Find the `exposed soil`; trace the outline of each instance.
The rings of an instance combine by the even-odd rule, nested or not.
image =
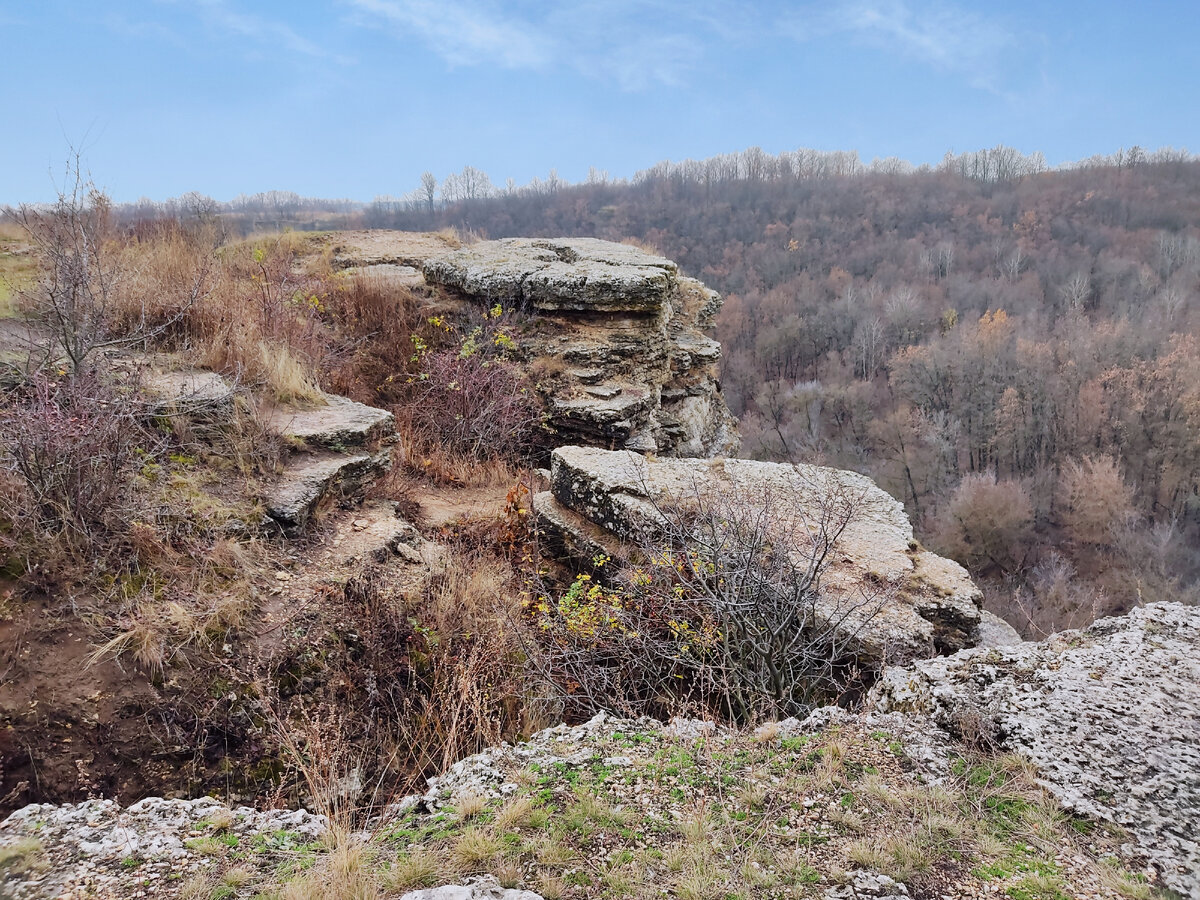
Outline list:
[[[113,796],[127,801],[162,788],[184,793],[190,787],[179,766],[183,759],[190,761],[193,754],[173,741],[172,698],[184,694],[195,681],[195,671],[174,672],[168,685],[158,685],[110,657],[92,660],[96,634],[75,616],[68,597],[34,596],[0,624],[0,755],[0,816],[33,801],[62,802],[94,796]]]
[[[506,486],[451,488],[420,482],[411,491],[423,540],[397,516],[395,503],[377,500],[326,510],[305,536],[266,555],[268,565],[255,577],[258,600],[246,626],[224,646],[188,649],[158,678],[138,669],[127,656],[94,658],[105,637],[80,614],[88,598],[43,595],[13,599],[14,583],[0,583],[0,817],[31,802],[74,802],[93,797],[113,798],[126,805],[146,796],[189,796],[213,791],[233,802],[250,801],[257,779],[269,779],[272,772],[263,738],[256,679],[278,669],[307,642],[314,646],[337,625],[328,604],[352,578],[369,568],[382,572],[391,591],[413,590],[436,569],[443,549],[435,542],[440,530],[457,521],[493,520],[504,510]],[[402,545],[396,535],[407,527],[410,540]]]

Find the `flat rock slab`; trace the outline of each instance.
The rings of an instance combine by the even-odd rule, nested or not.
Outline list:
[[[287,529],[300,528],[306,523],[322,499],[331,495],[348,496],[360,493],[363,487],[387,470],[390,464],[390,453],[385,450],[378,453],[325,453],[301,458],[286,471],[267,499],[267,513]]]
[[[458,242],[448,234],[407,232],[383,230],[340,231],[334,238],[332,252],[332,265],[339,270],[354,267],[401,266],[419,269],[426,260],[443,255],[458,246]]]
[[[232,409],[234,390],[222,375],[209,371],[177,371],[150,374],[143,377],[141,383],[142,390],[149,400],[151,414],[156,416],[174,414],[190,417],[225,413]]]
[[[463,294],[484,300],[525,305],[541,311],[584,311],[658,313],[677,289],[677,268],[673,262],[627,245],[589,238],[556,239],[552,240],[513,238],[476,244],[427,261],[423,267],[426,281],[455,289]]]
[[[414,288],[423,283],[423,275],[419,269],[410,265],[400,265],[389,263],[381,263],[373,265],[352,266],[343,270],[344,275],[365,280],[368,284],[386,289],[398,287],[403,288]]]
[[[708,460],[651,458],[629,451],[608,451],[591,447],[563,447],[552,452],[550,496],[534,499],[539,522],[567,546],[596,546],[597,536],[572,526],[572,512],[619,539],[631,538],[662,521],[662,510],[671,504],[692,505],[710,498],[732,509],[754,510],[769,504],[786,513],[792,527],[817,528],[831,501],[851,504],[854,512],[836,544],[823,577],[820,597],[834,616],[849,615],[844,626],[855,631],[852,643],[860,654],[878,661],[901,661],[974,646],[979,638],[981,593],[960,565],[918,547],[903,506],[863,475],[829,468],[731,459]],[[859,599],[887,595],[880,605]]]
[[[230,808],[210,797],[188,800],[151,797],[124,808],[112,800],[90,800],[73,805],[32,804],[16,811],[0,824],[0,848],[23,840],[36,840],[45,854],[46,870],[28,874],[24,883],[0,879],[0,896],[22,898],[113,897],[145,896],[145,876],[152,871],[164,886],[202,872],[210,863],[209,858],[189,848],[199,834],[214,834],[204,823],[220,819],[229,823],[227,832],[248,846],[259,835],[269,839],[283,832],[294,834],[298,843],[318,839],[328,831],[327,817],[304,810],[257,810],[247,807]],[[133,870],[120,863],[135,858],[140,864]]]
[[[306,408],[276,407],[268,412],[269,427],[278,434],[311,447],[323,447],[337,450],[366,447],[395,432],[395,420],[393,414],[385,410],[365,405],[341,396],[327,395],[323,405]]]
[[[1065,807],[1118,824],[1134,835],[1141,850],[1160,871],[1164,883],[1193,900],[1200,900],[1200,608],[1157,602],[1120,617],[1101,619],[1085,630],[1060,633],[1042,642],[963,651],[950,657],[921,661],[907,668],[888,669],[871,694],[876,710],[927,714],[952,733],[980,731],[1004,748],[1036,763],[1042,782]]]

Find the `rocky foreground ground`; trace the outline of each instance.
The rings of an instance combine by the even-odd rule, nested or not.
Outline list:
[[[382,897],[458,884],[437,897],[563,898],[676,896],[694,900],[734,897],[1010,897],[1018,900],[1076,897],[1147,897],[1166,888],[1200,898],[1195,838],[1199,798],[1195,751],[1200,742],[1200,610],[1161,603],[1038,644],[976,649],[888,671],[865,712],[822,709],[808,717],[736,732],[698,721],[619,720],[600,716],[585,724],[542,731],[526,743],[497,747],[459,762],[420,795],[384,806],[355,834],[311,813],[228,809],[216,800],[143,801],[123,811],[106,802],[24,808],[0,825],[4,890],[12,897]]]

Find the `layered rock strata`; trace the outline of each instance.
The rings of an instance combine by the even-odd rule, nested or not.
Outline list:
[[[300,409],[276,408],[267,414],[268,427],[285,439],[293,449],[283,473],[266,498],[267,514],[287,532],[303,529],[321,502],[330,498],[341,501],[358,501],[367,487],[389,469],[391,462],[391,445],[395,439],[395,421],[392,413],[331,394],[318,406]]]
[[[673,456],[709,457],[731,453],[738,446],[735,424],[719,391],[720,344],[706,335],[723,300],[695,279],[681,276],[674,262],[627,245],[592,239],[551,239],[513,239],[485,242],[428,259],[423,266],[425,281],[490,307],[497,303],[535,313],[539,326],[534,334],[521,336],[522,353],[537,374],[551,424],[565,442],[638,450]]]
[[[877,662],[904,661],[973,646],[980,641],[981,593],[960,565],[920,548],[902,506],[863,475],[828,468],[733,459],[706,460],[650,458],[628,451],[609,451],[588,447],[563,447],[552,453],[551,489],[534,497],[534,508],[542,535],[569,555],[585,561],[600,553],[626,561],[638,552],[636,536],[654,531],[669,505],[707,502],[756,515],[765,508],[777,511],[790,528],[825,528],[836,505],[852,511],[835,544],[821,581],[818,605],[832,620],[842,618],[854,653]],[[778,536],[800,547],[807,538],[789,534]]]
[[[929,716],[949,731],[994,744],[1034,762],[1043,783],[1065,807],[1124,827],[1161,873],[1164,883],[1193,900],[1200,900],[1200,608],[1160,602],[1094,623],[1084,630],[1059,633],[1042,642],[971,650],[886,671],[871,695],[876,710]]]

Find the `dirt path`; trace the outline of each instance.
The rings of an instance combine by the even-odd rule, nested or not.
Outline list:
[[[410,498],[419,505],[419,525],[427,532],[438,529],[455,521],[471,519],[494,518],[502,515],[511,485],[457,488],[418,484],[410,492]]]

